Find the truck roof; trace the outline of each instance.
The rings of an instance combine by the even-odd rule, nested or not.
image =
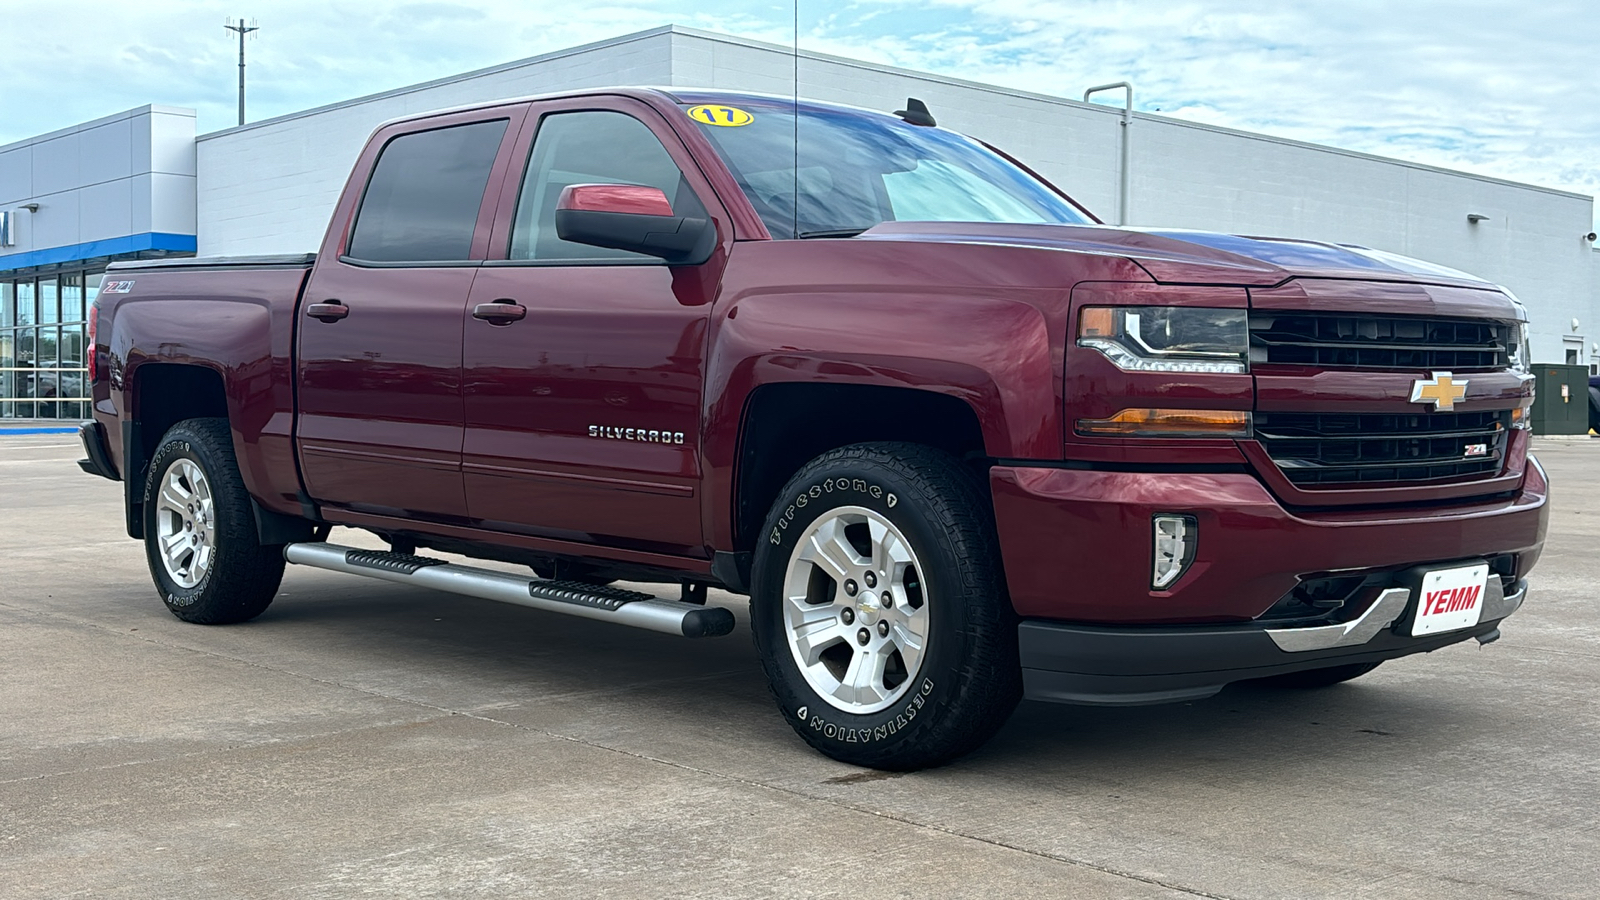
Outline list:
[[[642,100],[659,99],[674,105],[706,103],[731,103],[748,102],[764,105],[778,103],[808,110],[826,110],[892,118],[891,112],[778,94],[708,88],[649,86],[616,86],[579,89],[499,99],[443,108],[391,118],[380,123],[374,130],[395,124],[451,114],[525,103],[583,97],[614,95]]]

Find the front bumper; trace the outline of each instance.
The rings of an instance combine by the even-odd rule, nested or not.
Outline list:
[[[1138,472],[1011,466],[990,469],[994,512],[1012,605],[1019,616],[1092,625],[1178,625],[1248,623],[1261,616],[1303,582],[1344,573],[1392,571],[1508,555],[1514,559],[1513,581],[1524,577],[1542,550],[1548,519],[1546,480],[1531,457],[1521,487],[1510,494],[1442,505],[1308,511],[1285,508],[1257,478],[1245,472],[1201,473]],[[1163,591],[1151,589],[1152,516],[1183,513],[1196,519],[1198,538],[1193,562],[1179,579]]]
[[[1023,621],[1018,631],[1026,696],[1030,699],[1089,705],[1138,705],[1200,699],[1216,693],[1229,683],[1330,666],[1381,661],[1437,649],[1475,637],[1485,642],[1498,636],[1498,624],[1519,608],[1526,595],[1526,581],[1519,581],[1508,594],[1496,578],[1490,578],[1479,623],[1468,629],[1413,638],[1404,631],[1414,604],[1414,592],[1399,588],[1386,591],[1361,617],[1343,625],[1277,629],[1257,624],[1163,628],[1118,628],[1072,625],[1038,620]]]
[[[1021,617],[1019,644],[1028,698],[1110,706],[1167,702],[1210,696],[1228,683],[1335,665],[1375,662],[1432,650],[1472,638],[1493,640],[1500,621],[1519,608],[1526,594],[1526,574],[1541,553],[1548,523],[1548,485],[1543,471],[1531,456],[1521,485],[1513,494],[1448,505],[1306,512],[1287,508],[1248,473],[1160,473],[1033,467],[996,467],[990,471],[996,521],[1013,606]],[[1423,570],[1491,558],[1500,570],[1489,578],[1479,624],[1459,631],[1415,637],[1408,634]],[[1159,514],[1191,515],[1199,525],[1194,560],[1180,578],[1164,591],[1151,589],[1152,517]],[[1365,587],[1337,612],[1312,621],[1264,615],[1305,581],[1361,574]]]

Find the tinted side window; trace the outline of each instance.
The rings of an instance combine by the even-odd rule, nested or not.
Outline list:
[[[574,184],[605,183],[653,186],[663,190],[677,216],[705,217],[707,213],[667,151],[646,125],[629,115],[604,110],[551,114],[540,123],[520,194],[514,222],[509,258],[516,260],[566,260],[633,259],[655,263],[660,260],[641,254],[563,241],[557,235],[555,225],[556,204],[564,187]]]
[[[347,253],[353,258],[375,261],[448,261],[468,259],[477,218],[493,163],[509,122],[503,119],[404,135],[390,141],[383,149],[369,181],[356,221]]]

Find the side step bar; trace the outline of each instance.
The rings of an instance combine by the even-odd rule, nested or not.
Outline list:
[[[688,637],[722,636],[732,632],[736,621],[730,610],[661,599],[649,594],[587,584],[531,578],[450,563],[440,559],[382,551],[365,550],[318,542],[286,544],[283,555],[291,563],[454,593]]]

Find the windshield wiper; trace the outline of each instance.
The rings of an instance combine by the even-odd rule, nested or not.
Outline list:
[[[797,237],[801,239],[820,238],[845,238],[854,237],[864,232],[868,228],[847,228],[838,229],[803,231],[797,233]]]

